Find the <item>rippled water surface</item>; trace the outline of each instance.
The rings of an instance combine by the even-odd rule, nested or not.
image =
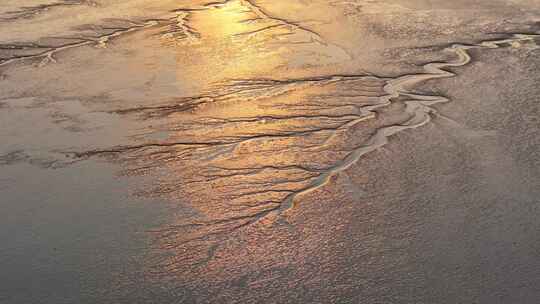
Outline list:
[[[4,0],[0,6],[0,218],[0,303],[536,303],[540,302],[540,221],[540,3],[536,0],[492,1],[422,1],[418,0],[294,1],[236,0],[210,2],[191,0]]]

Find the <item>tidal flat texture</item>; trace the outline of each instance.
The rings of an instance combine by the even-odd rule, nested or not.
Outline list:
[[[371,304],[540,303],[540,0],[437,0],[337,1],[230,0],[210,2],[190,0],[2,0],[0,12],[0,303],[14,303],[362,303]]]

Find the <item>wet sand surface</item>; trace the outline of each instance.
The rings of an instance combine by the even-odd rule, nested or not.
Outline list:
[[[7,0],[0,6],[0,245],[0,303],[536,303],[540,301],[540,53],[540,2],[535,0],[493,1],[270,1],[240,0],[218,1]]]

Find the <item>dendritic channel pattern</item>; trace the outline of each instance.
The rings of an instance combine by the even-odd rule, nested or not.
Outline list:
[[[317,77],[282,79],[259,78],[233,79],[219,83],[201,95],[179,98],[170,103],[143,107],[116,109],[114,113],[151,123],[137,144],[74,152],[70,154],[81,160],[93,157],[107,157],[124,164],[126,174],[145,174],[157,176],[154,186],[140,191],[141,195],[168,197],[189,205],[194,214],[190,219],[155,231],[162,248],[188,254],[176,255],[167,262],[167,267],[180,271],[183,265],[201,265],[211,260],[217,249],[235,231],[258,224],[286,222],[289,213],[302,206],[303,198],[331,184],[334,178],[356,164],[365,155],[385,146],[391,137],[401,132],[426,125],[439,115],[433,105],[449,101],[446,97],[413,92],[421,82],[456,76],[450,69],[464,66],[471,62],[470,50],[506,47],[536,46],[537,34],[512,34],[506,38],[469,45],[453,44],[442,50],[452,55],[452,61],[425,63],[422,73],[390,77],[363,74],[351,75],[324,75]],[[95,37],[71,37],[74,42],[58,45],[43,45],[36,43],[0,45],[0,51],[14,53],[0,58],[0,67],[37,60],[41,66],[55,61],[55,55],[65,50],[86,46],[102,46],[112,39],[131,32],[160,26],[159,34],[166,41],[195,43],[211,34],[192,24],[199,18],[227,18],[238,15],[227,12],[242,12],[232,27],[219,29],[230,35],[229,39],[254,40],[266,44],[278,41],[289,46],[307,45],[327,50],[328,54],[347,53],[342,48],[327,41],[314,31],[300,24],[273,16],[252,1],[230,0],[187,9],[177,9],[173,19],[138,22],[125,21],[125,26],[108,27]],[[167,134],[166,140],[152,140],[154,133]],[[193,254],[194,250],[205,254]]]
[[[447,62],[432,62],[424,65],[424,73],[405,75],[393,78],[380,77],[372,75],[334,75],[300,79],[255,79],[233,80],[219,84],[207,94],[177,100],[175,104],[145,108],[123,109],[119,113],[136,116],[140,119],[157,119],[163,122],[152,130],[170,134],[167,141],[149,142],[138,145],[113,147],[109,149],[83,152],[78,157],[111,156],[125,163],[129,173],[142,174],[159,171],[164,172],[156,187],[145,191],[144,195],[163,195],[187,202],[199,213],[191,222],[173,225],[157,232],[164,249],[198,248],[208,253],[201,258],[206,262],[220,245],[235,230],[261,223],[274,223],[287,218],[288,212],[302,205],[302,198],[330,184],[333,178],[353,166],[365,155],[375,151],[388,143],[390,137],[404,131],[424,126],[439,115],[433,105],[449,101],[443,96],[413,93],[414,88],[422,82],[456,76],[447,69],[465,66],[471,61],[470,50],[536,45],[537,36],[516,34],[504,39],[483,42],[473,45],[454,44],[443,50],[454,55],[455,59]],[[177,256],[171,264],[178,265],[184,262]]]

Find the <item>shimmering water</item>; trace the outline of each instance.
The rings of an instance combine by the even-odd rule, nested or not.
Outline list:
[[[235,0],[207,3],[203,1],[7,1],[0,9],[0,202],[3,207],[0,258],[4,270],[0,278],[0,302],[12,303],[536,303],[540,297],[536,282],[540,280],[539,206],[539,80],[540,4],[536,1],[384,1],[271,1]]]

